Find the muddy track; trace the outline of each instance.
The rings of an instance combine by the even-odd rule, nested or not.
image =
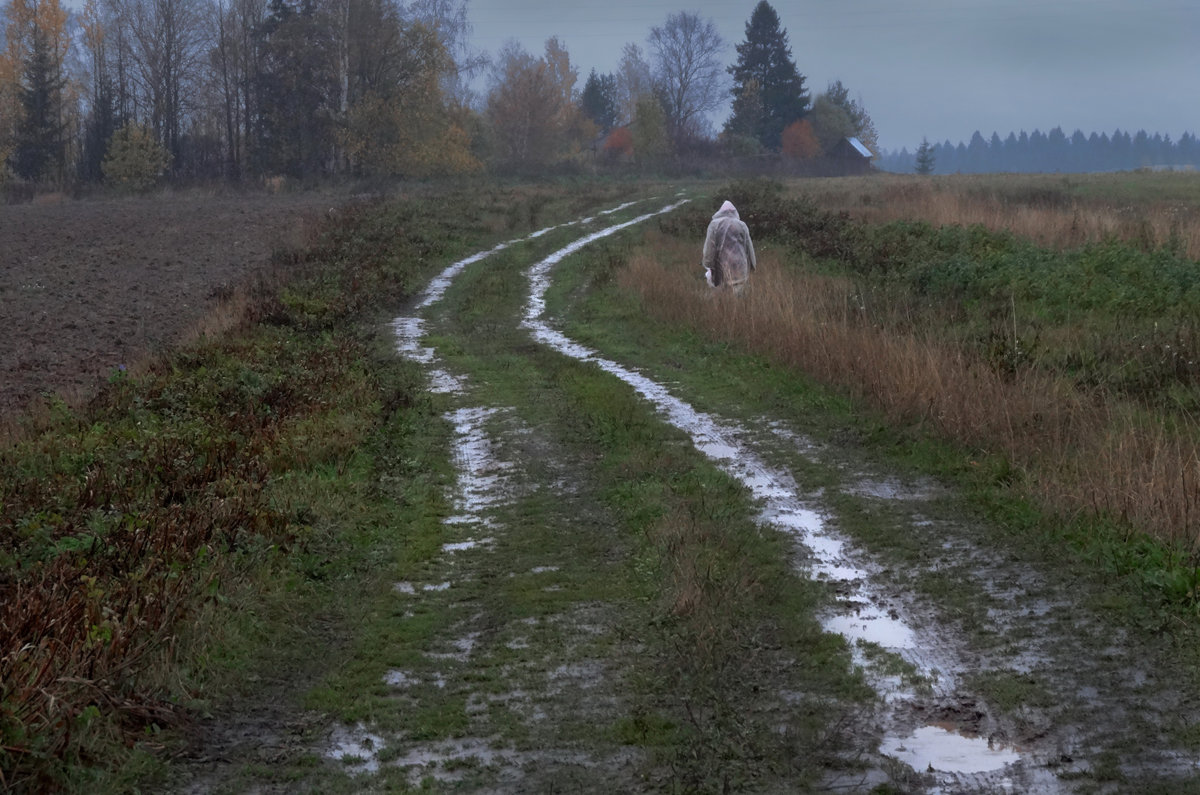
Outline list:
[[[822,620],[826,630],[844,637],[878,699],[852,718],[858,772],[832,775],[817,786],[839,791],[865,791],[881,784],[909,792],[1021,792],[1124,791],[1116,782],[1145,779],[1187,789],[1197,769],[1195,756],[1173,749],[1161,730],[1188,701],[1153,664],[1157,653],[1140,638],[1107,632],[1104,614],[1080,604],[1076,585],[993,547],[988,536],[943,510],[945,491],[938,484],[903,481],[873,465],[807,439],[773,416],[747,424],[696,406],[684,387],[660,381],[631,362],[616,362],[568,337],[546,310],[546,293],[556,265],[585,246],[679,207],[680,199],[658,202],[630,220],[605,226],[605,214],[575,222],[580,228],[599,227],[529,265],[529,295],[521,325],[538,344],[592,365],[627,383],[654,406],[660,419],[686,433],[699,451],[748,489],[761,506],[759,525],[794,539],[795,575],[824,581],[835,598]],[[603,722],[622,710],[622,674],[596,644],[620,645],[600,604],[523,623],[498,621],[484,605],[462,598],[458,620],[426,651],[422,665],[388,671],[384,684],[405,699],[457,691],[471,719],[455,741],[399,740],[366,723],[335,728],[322,752],[358,775],[391,771],[412,787],[425,782],[484,791],[540,791],[554,787],[592,791],[637,789],[637,752],[614,743],[583,754],[557,742],[569,715]],[[425,580],[395,583],[396,599],[409,616],[423,600],[453,600],[482,569],[474,563],[514,533],[512,505],[543,494],[572,511],[573,491],[554,460],[554,447],[506,406],[492,403],[485,384],[475,384],[445,366],[436,348],[425,346],[426,316],[462,272],[551,229],[454,263],[433,281],[409,314],[394,320],[398,351],[425,366],[435,391],[451,396],[457,478],[453,514],[445,521],[455,533]],[[929,549],[922,563],[906,570],[857,543],[837,527],[836,499],[853,499]],[[458,679],[483,643],[522,649],[537,633],[556,635],[554,659],[517,660],[523,687],[487,689]],[[519,714],[532,728],[523,747],[491,743],[486,715],[499,706]],[[1013,706],[989,703],[976,684],[990,676],[1008,677],[1045,695]],[[918,586],[923,574],[958,578],[973,595],[968,605],[946,606]],[[551,555],[513,574],[552,589],[561,560]],[[836,488],[806,486],[802,460],[846,473]],[[982,621],[990,627],[980,634],[969,629]],[[611,539],[611,554],[620,554],[619,541]]]

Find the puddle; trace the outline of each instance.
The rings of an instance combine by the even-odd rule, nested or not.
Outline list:
[[[407,595],[414,595],[420,591],[430,592],[444,591],[450,589],[451,583],[447,581],[440,583],[433,583],[423,584],[418,586],[410,582],[397,582],[393,584],[393,590],[399,593]]]
[[[814,577],[822,577],[842,583],[841,595],[859,608],[849,613],[840,611],[824,617],[824,628],[849,640],[856,664],[862,668],[885,705],[917,700],[917,693],[897,677],[874,673],[859,640],[899,654],[924,677],[953,687],[953,679],[945,672],[961,670],[962,663],[942,657],[948,650],[937,643],[924,643],[897,610],[879,607],[887,601],[870,586],[870,572],[851,558],[846,541],[827,529],[818,513],[802,503],[797,485],[788,473],[770,469],[741,439],[742,428],[724,423],[672,395],[666,387],[629,368],[606,359],[554,329],[544,317],[551,270],[562,259],[597,239],[676,208],[677,204],[589,235],[548,256],[530,269],[531,290],[522,324],[535,340],[569,357],[589,362],[627,383],[655,406],[665,421],[690,435],[695,447],[727,473],[742,482],[764,506],[758,521],[793,534],[811,553],[810,566]],[[907,763],[920,773],[932,769],[950,775],[988,773],[1023,759],[1016,751],[993,751],[984,740],[982,751],[970,739],[935,726],[925,726],[912,733],[884,737],[880,752]],[[861,482],[860,487],[878,495],[892,492],[893,484]],[[894,716],[884,724],[903,723]],[[1056,781],[1049,781],[1048,791],[1055,790]]]
[[[826,631],[838,634],[853,642],[861,641],[875,644],[885,649],[894,651],[917,648],[916,634],[899,617],[880,607],[873,605],[868,605],[856,610],[853,614],[845,613],[836,614],[823,619],[822,624]]]
[[[938,486],[929,482],[909,483],[902,482],[897,479],[885,479],[879,480],[861,479],[845,486],[844,491],[849,494],[889,501],[928,501],[937,495],[940,490]]]
[[[330,741],[330,747],[326,754],[328,758],[345,763],[348,768],[360,773],[376,773],[379,769],[378,753],[384,746],[383,738],[366,730],[362,724],[358,724],[354,727],[338,726],[334,728]]]
[[[482,633],[474,632],[453,640],[449,644],[456,651],[446,652],[424,652],[425,657],[438,660],[454,660],[460,662],[467,662]]]
[[[494,543],[494,539],[489,537],[477,540],[469,540],[462,542],[442,544],[442,550],[445,552],[454,552],[470,550],[480,546],[487,546]]]
[[[584,225],[595,219],[584,218],[541,229],[526,236],[499,243],[490,249],[476,253],[452,264],[435,276],[414,301],[414,315],[397,317],[391,322],[396,339],[396,349],[402,355],[427,366],[432,392],[454,394],[463,391],[465,384],[460,378],[436,366],[437,359],[435,350],[420,344],[425,335],[425,320],[415,312],[426,309],[441,300],[453,282],[466,268],[514,245],[535,239],[555,230],[577,225]],[[602,215],[615,213],[638,202],[628,202],[598,213]]]
[[[427,681],[440,689],[444,689],[446,685],[445,678],[439,673],[434,673],[426,679],[411,673],[396,669],[386,672],[383,682],[394,687],[407,688],[420,686]]]
[[[424,336],[424,319],[415,317],[397,317],[391,324],[397,341],[396,348],[401,355],[424,365],[430,381],[430,391],[439,394],[459,394],[465,389],[465,382],[457,376],[437,366],[437,358],[434,349],[423,346],[420,341]]]
[[[404,671],[397,670],[393,670],[384,675],[384,682],[389,685],[399,687],[407,687],[416,686],[421,684],[421,679]]]
[[[505,487],[512,465],[496,459],[492,442],[485,428],[487,422],[501,410],[488,407],[469,407],[458,409],[446,415],[454,427],[453,454],[457,472],[453,501],[455,513],[444,520],[445,524],[493,527],[494,523],[485,513],[509,500],[510,490]]]
[[[970,737],[936,726],[925,726],[915,731],[911,736],[902,738],[894,737],[885,738],[881,746],[882,752],[904,762],[918,772],[967,773],[980,773],[1000,770],[1019,761],[1021,757],[1019,753],[1008,747],[993,747],[986,738]]]

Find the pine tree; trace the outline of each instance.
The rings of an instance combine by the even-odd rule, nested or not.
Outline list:
[[[786,30],[780,28],[778,13],[766,0],[760,0],[746,26],[746,40],[736,46],[738,56],[737,63],[729,69],[735,81],[733,92],[735,98],[743,97],[750,81],[757,82],[762,116],[754,127],[754,135],[766,148],[779,149],[783,129],[806,114],[810,99],[804,88],[805,77],[799,73],[793,60]],[[729,123],[729,130],[745,129],[749,124],[738,116],[739,108],[735,107],[735,112]]]
[[[933,147],[929,144],[928,140],[923,138],[922,142],[916,153],[916,161],[915,170],[917,174],[928,175],[933,173],[935,166],[935,158]]]

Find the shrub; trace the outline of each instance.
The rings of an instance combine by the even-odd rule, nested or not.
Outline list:
[[[807,120],[799,120],[789,125],[782,133],[781,146],[784,156],[796,159],[807,159],[816,157],[821,154],[821,146],[811,125]]]
[[[604,144],[605,155],[615,159],[625,159],[632,156],[634,147],[633,136],[628,127],[619,127],[611,132]]]
[[[141,126],[129,124],[116,131],[111,138],[107,154],[102,165],[103,174],[109,183],[121,189],[138,192],[147,190],[153,186],[170,165],[170,155],[154,138],[150,131]]]

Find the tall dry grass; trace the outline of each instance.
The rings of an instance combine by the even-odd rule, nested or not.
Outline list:
[[[858,301],[853,283],[841,278],[785,269],[771,250],[763,251],[748,289],[739,296],[710,290],[694,277],[695,247],[661,237],[650,240],[654,250],[634,255],[621,275],[621,285],[641,295],[646,312],[714,338],[733,342],[868,402],[894,423],[920,426],[942,437],[986,453],[1001,453],[1020,471],[1033,494],[1061,515],[1100,511],[1121,517],[1164,541],[1197,547],[1197,500],[1200,495],[1200,425],[1184,420],[1170,429],[1127,403],[1081,394],[1064,380],[1040,372],[1003,373],[950,343],[921,332],[899,333],[876,321]]]
[[[924,220],[936,226],[949,224],[970,225],[979,224],[996,231],[1007,231],[1051,248],[1068,248],[1112,238],[1135,243],[1147,248],[1168,245],[1177,247],[1193,259],[1200,259],[1200,174],[1129,173],[1088,175],[961,175],[926,177],[911,175],[886,175],[792,182],[793,191],[813,199],[822,209],[847,212],[855,218],[875,224],[899,220]]]

